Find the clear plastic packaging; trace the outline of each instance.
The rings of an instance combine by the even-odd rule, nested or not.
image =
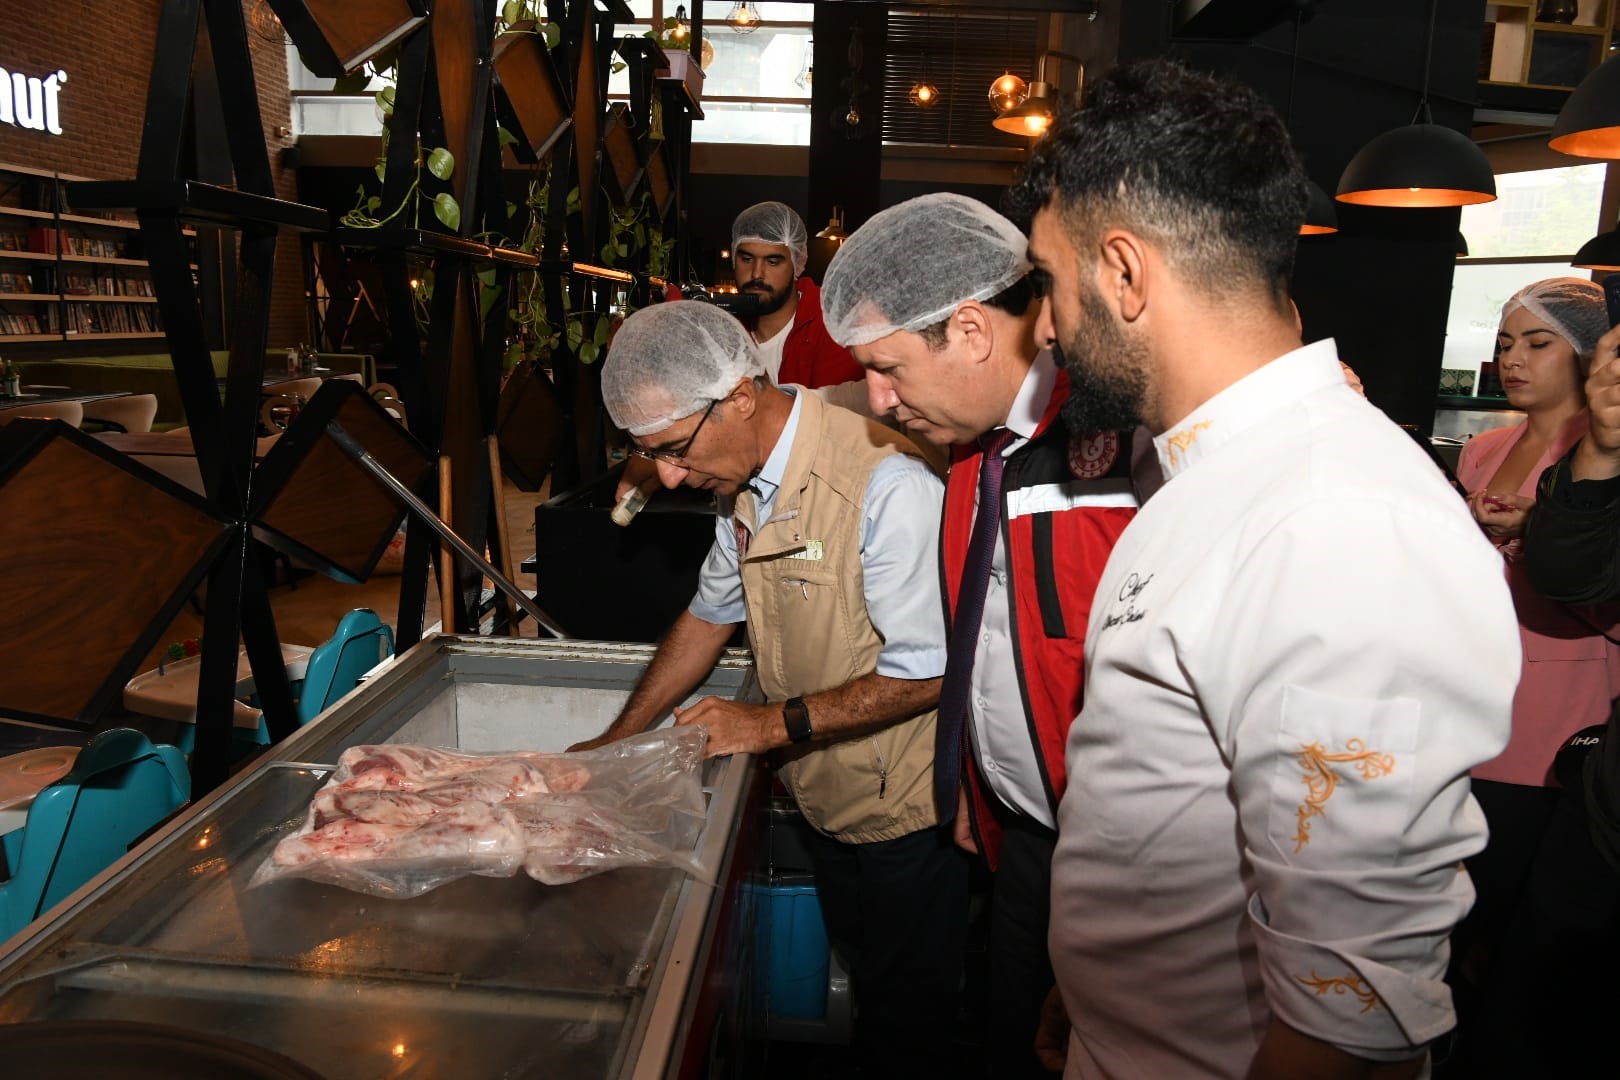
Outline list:
[[[706,731],[693,726],[657,730],[590,751],[567,754],[524,752],[481,754],[407,744],[350,747],[302,817],[285,825],[285,834],[251,880],[252,887],[287,878],[310,879],[379,897],[409,898],[468,875],[507,877],[521,870],[545,884],[564,884],[619,866],[672,866],[710,880],[691,852],[706,817],[700,775]]]

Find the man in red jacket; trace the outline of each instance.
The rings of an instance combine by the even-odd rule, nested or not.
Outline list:
[[[1025,256],[1026,238],[1012,222],[982,203],[952,193],[916,198],[880,213],[850,237],[829,266],[823,298],[828,329],[865,366],[872,411],[952,450],[941,545],[941,568],[951,626],[936,745],[936,798],[964,848],[983,852],[995,872],[990,913],[988,1075],[1011,1078],[1047,1076],[1033,1049],[1040,1010],[1054,982],[1046,946],[1050,868],[1059,799],[1064,791],[1064,742],[1082,701],[1084,639],[1095,587],[1115,541],[1136,512],[1138,500],[1132,477],[1132,432],[1072,432],[1061,417],[1069,383],[1048,351],[1037,351],[1033,331],[1040,309]],[[984,498],[996,500],[995,517],[982,520]]]
[[[861,384],[865,374],[846,349],[832,341],[824,327],[817,283],[802,276],[808,253],[807,227],[797,213],[785,204],[772,201],[759,203],[742,211],[733,222],[731,254],[735,279],[740,292],[758,295],[761,303],[757,313],[745,321],[757,344],[768,375],[775,384],[795,384],[817,389],[848,383]],[[863,385],[850,393],[864,413],[865,394]]]

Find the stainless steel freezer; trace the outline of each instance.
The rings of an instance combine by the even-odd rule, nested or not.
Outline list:
[[[410,742],[483,750],[559,750],[602,729],[615,714],[651,655],[651,646],[439,637],[426,640],[168,826],[0,951],[0,1022],[113,1019],[177,1025],[246,1041],[287,1055],[333,1080],[408,1076],[653,1078],[696,1072],[747,1024],[751,888],[744,887],[756,845],[764,773],[746,756],[710,760],[703,768],[708,820],[694,850],[716,885],[664,868],[616,870],[567,886],[546,887],[521,874],[511,879],[467,878],[411,900],[384,900],[302,880],[245,887],[287,822],[300,816],[342,750],[357,743]],[[758,700],[748,654],[734,650],[697,693]]]

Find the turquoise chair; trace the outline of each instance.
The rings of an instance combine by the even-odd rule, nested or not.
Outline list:
[[[305,724],[355,687],[366,672],[393,654],[393,633],[370,608],[356,608],[343,616],[331,638],[310,652],[304,678],[293,685],[298,723]],[[257,729],[233,727],[231,736],[232,756],[238,758],[270,744],[269,731],[261,714]],[[184,722],[177,733],[176,744],[188,755],[194,750],[195,726]]]
[[[152,744],[142,732],[120,727],[97,734],[80,753],[71,771],[60,781],[43,789],[30,806],[25,826],[0,837],[10,877],[0,884],[0,939],[12,937],[48,909],[118,860],[139,840],[189,800],[190,779],[182,753],[174,746]]]
[[[370,608],[356,608],[342,617],[332,637],[311,653],[298,699],[299,724],[305,724],[356,687],[364,674],[392,655],[394,643],[392,632]]]

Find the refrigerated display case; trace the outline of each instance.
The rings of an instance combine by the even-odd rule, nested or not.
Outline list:
[[[248,888],[249,879],[349,745],[419,742],[476,751],[519,749],[558,751],[605,728],[646,666],[651,646],[437,637],[406,653],[0,949],[0,1023],[120,1021],[177,1026],[273,1050],[326,1077],[484,1076],[653,1077],[747,1075],[746,1033],[764,1027],[750,1013],[752,913],[748,880],[757,868],[765,773],[749,756],[711,759],[703,768],[707,820],[693,852],[714,884],[673,869],[622,869],[549,888],[526,877],[462,879],[410,900],[381,899],[299,879]],[[759,700],[748,654],[732,650],[695,695]]]

